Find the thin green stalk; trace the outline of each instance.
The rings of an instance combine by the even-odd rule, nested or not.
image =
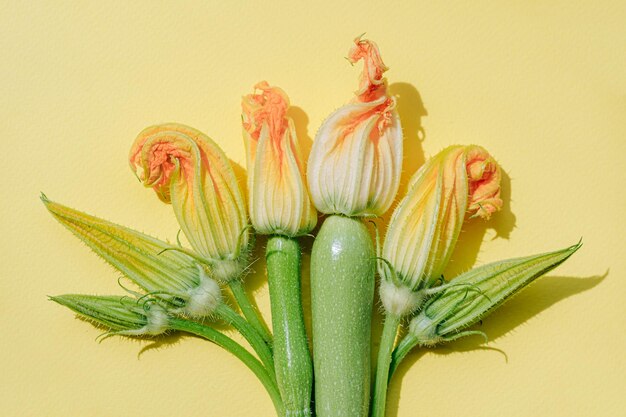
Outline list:
[[[270,347],[272,346],[272,337],[266,326],[261,318],[259,313],[255,307],[253,306],[244,289],[242,281],[238,279],[235,279],[229,282],[229,284],[233,295],[243,314],[246,319],[255,329]]]
[[[375,252],[371,237],[365,225],[357,219],[336,215],[332,215],[326,219],[319,232],[314,243],[311,256],[311,291],[313,334],[313,355],[315,375],[315,408],[318,417],[367,417],[369,409],[371,366],[371,321],[373,305]]]
[[[215,314],[224,321],[233,326],[250,344],[259,357],[261,361],[265,366],[275,383],[274,366],[274,362],[272,352],[267,344],[249,322],[248,322],[228,305],[222,303],[215,309]]]
[[[371,417],[384,417],[385,415],[387,390],[389,378],[390,364],[393,348],[401,318],[400,316],[388,313],[385,318],[384,326],[379,349],[377,367],[372,403]]]
[[[305,328],[301,297],[301,273],[300,269],[301,255],[299,244],[295,239],[283,236],[271,236],[268,241],[266,252],[266,258],[272,316],[272,326],[274,334],[274,354],[277,383],[284,402],[286,417],[311,417],[311,399],[313,379],[312,363]]]
[[[270,396],[275,407],[278,416],[284,416],[284,407],[278,389],[267,371],[259,361],[240,345],[225,335],[210,327],[194,322],[180,318],[171,318],[168,326],[172,329],[191,333],[204,338],[215,343],[230,352],[243,362],[258,378],[265,388]]]
[[[417,346],[417,338],[409,332],[398,344],[394,350],[392,354],[390,367],[389,371],[389,375],[388,379],[390,380],[394,373],[397,368],[402,361],[413,348]]]

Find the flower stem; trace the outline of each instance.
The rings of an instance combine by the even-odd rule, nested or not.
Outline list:
[[[367,417],[369,408],[370,380],[371,321],[374,291],[374,267],[375,253],[371,237],[365,225],[357,219],[336,215],[332,215],[326,219],[317,236],[312,249],[311,260],[311,291],[313,334],[313,355],[315,374],[315,408],[318,417]]]
[[[376,376],[374,390],[373,394],[371,416],[374,417],[384,417],[385,413],[387,390],[389,378],[389,370],[393,348],[401,318],[397,315],[388,313],[385,318],[378,356]]]
[[[300,271],[301,254],[299,244],[295,239],[283,236],[271,236],[268,241],[266,252],[266,256],[272,316],[272,326],[274,334],[274,351],[276,367],[276,378],[285,406],[286,416],[311,416],[310,408],[313,379],[312,363],[305,328],[301,298]]]
[[[182,331],[194,334],[213,342],[230,352],[243,362],[258,378],[264,386],[272,400],[278,416],[284,416],[284,409],[281,397],[275,384],[267,371],[259,361],[255,358],[243,347],[222,333],[210,327],[191,321],[180,318],[171,318],[169,322],[169,327],[174,330]]]
[[[275,383],[274,366],[274,361],[272,356],[272,352],[267,344],[254,328],[246,320],[230,307],[223,303],[216,308],[215,313],[217,316],[227,323],[232,325],[236,330],[240,332],[243,336],[250,344],[274,381]]]
[[[417,338],[409,332],[398,344],[394,350],[392,354],[390,367],[389,371],[389,375],[388,379],[390,380],[398,366],[407,355],[417,344]]]
[[[229,284],[233,295],[243,314],[246,319],[254,328],[269,346],[272,347],[272,337],[257,310],[252,304],[245,291],[242,281],[238,279],[233,279]]]

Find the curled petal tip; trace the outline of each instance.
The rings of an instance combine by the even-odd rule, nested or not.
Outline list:
[[[471,217],[480,217],[484,219],[489,219],[491,215],[502,208],[503,203],[500,197],[501,187],[501,170],[499,166],[496,162],[484,148],[477,146],[471,146],[466,153],[466,161],[469,191],[469,201],[468,210],[471,214]]]
[[[352,63],[364,60],[357,97],[331,114],[324,122],[317,133],[309,159],[308,170],[308,179],[312,197],[318,210],[325,213],[337,213],[349,216],[377,216],[383,214],[391,205],[399,186],[402,161],[402,131],[398,114],[395,108],[395,100],[387,95],[383,72],[387,70],[375,43],[358,37],[346,58]]]
[[[386,93],[385,80],[382,74],[387,71],[388,67],[384,64],[377,45],[372,41],[363,39],[361,36],[354,40],[354,44],[348,54],[347,58],[350,63],[354,64],[363,59],[363,70],[360,79],[359,90],[355,93],[358,101],[365,102],[376,100]]]
[[[283,134],[287,127],[286,112],[290,105],[288,97],[284,91],[277,87],[271,87],[267,81],[261,81],[254,86],[255,93],[244,96],[242,100],[242,115],[243,127],[253,140],[258,140],[264,123],[267,123],[269,129],[274,140],[278,140]]]

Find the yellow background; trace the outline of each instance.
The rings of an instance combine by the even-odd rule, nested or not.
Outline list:
[[[112,338],[98,345],[94,340],[101,331],[73,318],[71,313],[46,300],[46,295],[69,293],[121,293],[116,274],[49,216],[37,197],[41,190],[54,200],[164,238],[173,238],[178,230],[170,207],[161,204],[133,178],[125,159],[136,133],[150,124],[177,120],[209,133],[240,166],[245,163],[240,129],[239,100],[260,79],[281,86],[290,95],[299,135],[307,147],[324,117],[352,97],[360,67],[352,68],[344,59],[353,38],[363,32],[380,45],[392,92],[397,95],[406,135],[405,180],[426,157],[453,143],[479,143],[492,152],[506,172],[504,191],[506,209],[487,224],[470,223],[463,234],[448,275],[485,262],[560,248],[584,238],[584,246],[575,256],[486,319],[482,327],[492,338],[485,347],[473,338],[410,356],[391,385],[388,416],[626,416],[625,307],[626,254],[624,248],[626,105],[626,7],[624,1],[384,2],[234,2],[27,2],[3,3],[0,14],[0,111],[3,157],[0,330],[0,416],[271,416],[273,407],[258,381],[236,359],[213,345],[191,337],[171,337],[154,342]],[[270,309],[261,263],[248,282],[266,318]]]

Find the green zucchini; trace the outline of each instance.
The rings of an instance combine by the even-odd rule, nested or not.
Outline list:
[[[311,293],[313,336],[313,349],[315,376],[315,407],[317,417],[364,417],[368,416],[371,370],[371,323],[375,277],[375,252],[371,237],[365,225],[358,219],[337,215],[332,215],[326,219],[315,240],[311,256]]]
[[[301,298],[300,272],[301,254],[299,245],[295,239],[283,236],[273,236],[269,238],[266,253],[266,259],[271,302],[272,322],[274,337],[274,357],[277,383],[284,403],[286,417],[307,417],[311,415],[311,400],[313,380],[313,373],[311,359],[304,322]]]

